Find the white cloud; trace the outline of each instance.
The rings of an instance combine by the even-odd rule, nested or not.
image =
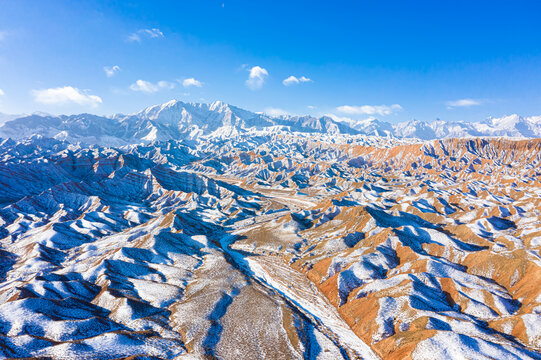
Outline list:
[[[157,84],[157,86],[161,89],[171,90],[175,88],[175,84],[171,82],[165,81],[159,81]]]
[[[329,116],[330,117],[334,120],[338,122],[350,123],[356,121],[348,117],[344,116],[345,117],[338,116],[332,113],[326,113],[325,116]]]
[[[2,41],[7,37],[8,33],[7,31],[0,31],[0,41]]]
[[[31,92],[36,102],[49,105],[64,105],[72,103],[80,105],[95,107],[102,103],[102,99],[98,96],[89,94],[86,92],[70,86],[65,86],[63,87],[51,88],[47,89],[33,90]]]
[[[115,65],[111,67],[105,66],[103,68],[105,72],[107,77],[113,77],[119,70],[120,72],[120,67],[116,65]]]
[[[287,111],[284,110],[279,108],[275,108],[269,107],[270,108],[266,108],[263,112],[265,114],[272,117],[277,117],[281,116],[290,115]]]
[[[186,88],[192,86],[198,87],[202,87],[203,83],[193,78],[187,78],[182,81],[182,85]]]
[[[138,91],[148,93],[153,93],[159,91],[159,87],[153,83],[142,80],[137,80],[136,82],[130,85],[130,89],[134,91]]]
[[[256,90],[261,88],[263,85],[265,80],[268,76],[268,74],[267,70],[259,66],[253,66],[249,71],[250,73],[248,78],[246,81],[246,86],[252,90]]]
[[[160,81],[156,84],[146,81],[142,80],[138,80],[129,86],[131,90],[136,91],[143,92],[148,94],[157,92],[161,90],[172,90],[175,86],[173,83],[165,81]]]
[[[141,29],[129,35],[127,39],[130,42],[141,42],[143,38],[160,38],[164,37],[163,33],[157,28],[153,28],[151,29]]]
[[[481,105],[482,101],[474,99],[470,99],[466,98],[467,99],[461,99],[453,101],[450,101],[446,102],[447,108],[450,109],[456,107],[468,107]]]
[[[402,107],[398,104],[394,104],[389,106],[387,105],[370,105],[354,106],[346,105],[337,107],[337,111],[350,115],[378,115],[382,116],[389,115],[395,112],[402,110]]]
[[[164,37],[163,33],[158,29],[156,28],[152,28],[154,29],[144,29],[139,31],[141,31],[149,37],[152,38]]]
[[[355,127],[357,125],[364,123],[368,123],[374,120],[378,120],[375,117],[371,116],[368,117],[363,119],[353,119],[349,117],[345,116],[338,116],[334,114],[330,113],[328,113],[324,115],[330,117],[335,121],[339,122],[344,123],[351,127]]]
[[[1,88],[0,90],[0,96],[4,96],[5,94],[5,93]]]
[[[127,41],[132,42],[141,42],[141,37],[136,33],[132,33],[127,37]]]
[[[311,79],[304,76],[302,76],[299,78],[298,78],[294,76],[289,76],[289,77],[283,80],[282,82],[284,86],[290,86],[296,84],[308,82],[312,82],[312,80]]]
[[[316,107],[312,105],[308,105],[307,108],[311,110],[315,109]]]
[[[284,86],[289,86],[294,84],[298,84],[299,82],[299,80],[294,76],[289,76],[289,77],[283,80],[282,82]]]

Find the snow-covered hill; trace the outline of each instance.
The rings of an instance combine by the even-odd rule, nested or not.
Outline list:
[[[200,103],[189,103],[173,100],[164,104],[150,107],[135,114],[127,115],[118,114],[108,117],[87,114],[54,116],[41,114],[35,114],[10,120],[0,126],[0,138],[22,139],[36,134],[70,142],[86,145],[96,144],[110,146],[118,146],[161,141],[185,139],[189,140],[209,136],[221,138],[228,138],[241,135],[253,131],[280,132],[278,131],[328,134],[373,135],[386,137],[417,138],[424,140],[458,137],[499,136],[523,137],[530,138],[541,137],[541,117],[532,117],[524,118],[514,115],[498,118],[492,118],[476,123],[434,121],[430,123],[416,120],[397,124],[392,124],[375,119],[370,119],[353,123],[339,122],[327,116],[317,118],[310,116],[287,116],[273,117],[248,111],[219,101],[208,104]]]
[[[540,210],[541,140],[459,139],[423,141],[355,135],[297,132],[282,132],[253,131],[238,137],[200,136],[190,141],[172,140],[120,147],[84,146],[38,135],[22,140],[5,139],[0,144],[0,358],[101,359],[147,358],[152,359],[404,359],[541,359],[541,254]],[[222,104],[200,105],[171,104],[121,119],[121,123],[134,122],[123,129],[111,128],[110,119],[85,115],[66,118],[47,117],[49,129],[57,126],[87,138],[116,134],[120,140],[143,135],[133,128],[158,125],[156,135],[206,133],[270,123],[320,131],[333,124],[305,118],[265,119]],[[26,125],[40,126],[37,116],[24,119]]]

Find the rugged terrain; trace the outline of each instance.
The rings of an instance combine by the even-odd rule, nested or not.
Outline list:
[[[124,133],[121,146],[105,146],[104,134],[97,134],[86,123],[63,119],[72,133],[57,139],[41,136],[0,142],[0,356],[11,358],[33,357],[63,359],[172,358],[273,359],[446,359],[541,359],[541,139],[472,138],[425,141],[358,135],[330,121],[324,126],[304,119],[294,133],[272,122],[262,130],[238,125],[253,118],[218,107],[195,121],[196,114],[164,106],[143,111],[150,120],[142,125],[156,137],[138,141],[148,133]],[[31,129],[28,124],[16,119],[8,128]],[[31,132],[52,136],[49,125],[36,129]],[[174,130],[180,141],[159,137]],[[96,145],[85,144],[92,137],[99,140]]]

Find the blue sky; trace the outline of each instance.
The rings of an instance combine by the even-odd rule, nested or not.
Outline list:
[[[58,113],[90,112],[99,114],[128,113],[172,99],[200,102],[220,100],[254,111],[316,115],[329,114],[356,119],[373,117],[392,122],[416,119],[430,121],[435,119],[475,121],[515,113],[525,116],[541,114],[541,1],[206,1],[17,1],[0,0],[0,113],[29,113],[35,111]]]

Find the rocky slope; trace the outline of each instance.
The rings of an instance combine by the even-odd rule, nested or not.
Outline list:
[[[203,119],[194,108],[185,114],[189,127],[180,129],[175,116],[158,107],[118,121],[126,124],[122,139],[143,138],[149,133],[131,133],[137,123],[150,131],[159,124],[154,143],[119,147],[83,146],[38,135],[21,141],[9,140],[0,142],[0,357],[21,357],[101,359],[139,358],[362,359],[464,359],[541,359],[541,225],[541,140],[496,139],[446,140],[423,142],[325,132],[340,125],[299,118],[293,122],[312,133],[256,130],[260,121],[274,121],[261,116],[251,120],[239,109],[215,103],[221,116]],[[67,140],[78,139],[71,132],[77,126],[77,135],[100,123],[101,140],[112,130],[104,119],[83,116],[78,124],[70,121]],[[41,129],[61,129],[66,118],[53,119]],[[167,131],[188,135],[180,140],[168,140]],[[235,128],[242,121],[249,130],[237,135]],[[193,136],[195,130],[214,135]],[[230,133],[223,133],[225,120],[230,127]],[[271,126],[293,126],[275,122]]]

